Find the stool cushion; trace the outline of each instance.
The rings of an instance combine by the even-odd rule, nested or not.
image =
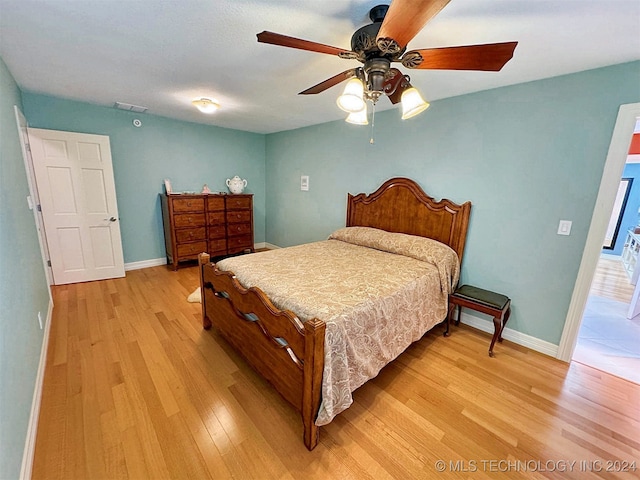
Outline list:
[[[509,300],[507,296],[469,285],[463,285],[454,292],[453,296],[475,301],[490,307],[500,309],[504,308]]]

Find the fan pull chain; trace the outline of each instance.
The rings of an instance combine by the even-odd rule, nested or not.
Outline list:
[[[372,109],[371,128],[371,132],[370,143],[371,145],[375,144],[374,138],[374,134],[375,114],[375,108],[376,104],[374,101],[372,104]]]

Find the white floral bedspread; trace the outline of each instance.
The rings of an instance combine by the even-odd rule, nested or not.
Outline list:
[[[376,376],[380,370],[432,327],[444,319],[447,312],[447,295],[457,283],[459,274],[459,261],[454,251],[444,244],[420,237],[390,233],[366,227],[351,227],[337,230],[325,241],[224,259],[216,263],[219,269],[233,272],[246,289],[258,285],[278,308],[291,310],[303,321],[316,317],[326,322],[324,371],[322,385],[322,401],[316,424],[324,425],[352,404],[352,392],[368,380]]]

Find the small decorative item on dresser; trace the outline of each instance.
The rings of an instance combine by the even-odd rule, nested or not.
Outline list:
[[[171,194],[172,192],[172,188],[171,183],[169,179],[164,179],[164,182],[165,190],[167,194]]]
[[[247,185],[247,179],[242,179],[236,175],[231,179],[227,179],[226,184],[232,194],[241,194],[244,190]]]
[[[204,184],[202,190],[201,194],[208,194],[212,193],[210,189],[207,184]]]

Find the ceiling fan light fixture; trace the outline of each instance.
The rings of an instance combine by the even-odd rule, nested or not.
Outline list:
[[[343,94],[339,96],[336,102],[339,108],[348,113],[359,112],[366,109],[366,105],[363,98],[364,90],[364,86],[361,80],[357,78],[352,78],[347,83],[344,89]]]
[[[207,114],[212,114],[216,112],[220,108],[220,104],[216,101],[205,97],[203,97],[192,101],[192,104],[201,112]]]
[[[369,125],[368,119],[367,112],[366,108],[358,112],[351,112],[345,120],[348,123],[359,125]]]
[[[401,96],[402,110],[402,118],[403,120],[411,118],[419,114],[428,108],[430,104],[424,100],[418,90],[413,87],[404,90]]]

